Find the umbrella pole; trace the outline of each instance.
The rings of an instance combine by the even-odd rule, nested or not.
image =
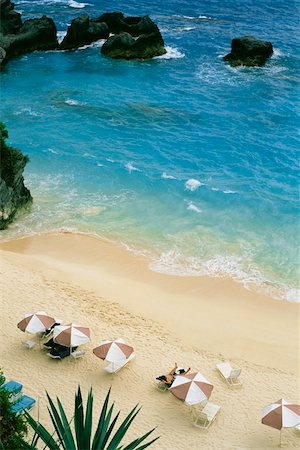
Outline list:
[[[280,430],[280,434],[279,447],[281,447],[281,428]]]

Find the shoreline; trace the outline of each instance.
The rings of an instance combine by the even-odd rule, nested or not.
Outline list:
[[[247,290],[243,285],[230,279],[206,277],[184,277],[159,273],[149,269],[147,259],[143,256],[138,256],[113,243],[93,236],[69,233],[38,235],[0,243],[0,249],[29,257],[27,264],[34,269],[50,268],[54,276],[59,276],[60,270],[65,280],[86,289],[91,289],[103,298],[116,299],[123,306],[134,312],[168,327],[189,345],[193,346],[196,341],[200,341],[203,347],[210,351],[223,353],[228,357],[243,359],[244,355],[243,349],[247,346],[247,355],[253,362],[268,363],[271,367],[284,368],[290,367],[294,372],[300,368],[296,357],[293,363],[290,356],[298,350],[297,344],[300,319],[300,305],[292,302],[274,300],[273,298]],[[226,344],[215,335],[214,328],[221,329],[226,337]],[[278,344],[285,345],[285,351],[281,354],[278,350]],[[122,282],[126,287],[120,296],[120,286]],[[262,356],[257,354],[258,343]],[[140,302],[141,296],[148,299]],[[100,275],[101,283],[96,280]],[[277,329],[278,336],[272,330]],[[184,332],[189,329],[189,336]],[[283,343],[280,339],[284,335]],[[189,305],[190,312],[186,311]]]
[[[80,382],[85,400],[89,387],[93,387],[97,413],[108,389],[112,386],[112,398],[124,416],[137,402],[143,406],[128,436],[132,439],[157,425],[156,435],[162,436],[152,448],[159,450],[179,450],[204,448],[210,450],[246,449],[261,450],[278,447],[279,437],[278,431],[260,424],[260,411],[263,406],[282,397],[299,404],[299,304],[276,301],[268,297],[256,295],[230,280],[218,280],[207,277],[193,278],[170,276],[150,271],[144,257],[134,255],[115,245],[97,238],[70,234],[60,234],[19,239],[0,244],[0,276],[3,289],[0,310],[2,321],[0,333],[1,366],[7,378],[22,382],[26,394],[39,398],[39,413],[41,422],[51,428],[45,393],[46,389],[52,397],[59,395],[68,412],[72,415],[74,392]],[[39,346],[29,350],[20,345],[22,341],[31,337],[20,332],[16,325],[24,313],[43,309],[59,318],[90,327],[92,342],[83,347],[86,353],[82,359],[51,360]],[[175,361],[202,373],[215,386],[210,401],[221,406],[220,412],[207,434],[193,426],[188,408],[169,393],[160,393],[155,386],[155,377],[172,367]],[[104,363],[91,353],[101,339],[123,337],[135,350],[137,359],[114,376],[109,376],[103,369]],[[216,363],[229,360],[233,366],[242,368],[241,380],[243,384],[241,388],[231,389],[222,381],[215,369]],[[284,430],[282,440],[284,448],[298,448],[298,430]]]

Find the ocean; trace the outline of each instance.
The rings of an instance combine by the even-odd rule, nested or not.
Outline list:
[[[159,26],[167,48],[166,55],[146,61],[124,61],[105,58],[100,53],[101,41],[74,51],[36,52],[11,60],[1,74],[1,118],[7,125],[10,143],[20,148],[31,159],[25,170],[25,182],[34,199],[32,208],[0,234],[3,240],[39,233],[66,231],[93,234],[118,243],[130,251],[147,255],[151,270],[177,275],[230,277],[244,284],[247,288],[267,293],[276,299],[299,302],[299,42],[296,37],[298,32],[299,3],[279,0],[243,1],[203,0],[129,1],[15,0],[15,10],[22,12],[23,20],[46,14],[54,19],[61,40],[72,19],[85,12],[95,18],[104,12],[121,11],[126,15],[149,15]],[[232,68],[221,59],[230,49],[232,37],[251,35],[273,42],[274,54],[263,68]]]

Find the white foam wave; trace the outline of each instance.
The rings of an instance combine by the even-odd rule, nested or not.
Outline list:
[[[175,47],[165,46],[166,52],[164,55],[161,55],[154,58],[155,59],[177,59],[184,58],[185,56],[185,54],[181,52],[176,48]]]
[[[104,167],[104,164],[100,163],[97,163],[97,166],[100,167]]]
[[[86,151],[83,155],[84,157],[91,158],[96,158],[96,156],[87,152]]]
[[[90,6],[90,4],[88,3],[81,3],[77,2],[74,0],[70,0],[68,3],[69,6],[73,8],[77,8],[81,9],[85,7],[86,6]]]
[[[75,106],[81,104],[76,100],[70,99],[66,99],[68,100],[65,100],[65,103],[72,106]]]
[[[59,43],[61,43],[62,42],[64,37],[65,37],[66,33],[66,31],[57,31],[57,38]]]
[[[177,178],[173,176],[168,174],[165,172],[163,172],[161,176],[161,178],[166,179],[175,179]]]
[[[273,51],[272,58],[276,58],[275,59],[280,57],[284,55],[283,54],[280,49],[274,48],[273,47]]]
[[[286,300],[290,302],[300,302],[300,291],[297,289],[293,289],[273,283],[265,279],[258,269],[247,267],[247,269],[243,266],[242,257],[234,256],[227,256],[217,255],[216,257],[206,261],[203,261],[196,257],[185,257],[175,250],[171,250],[162,253],[159,258],[154,260],[149,264],[149,268],[156,272],[179,276],[205,276],[225,278],[231,278],[236,281],[243,283],[244,287],[252,291],[256,291],[268,295],[278,300]]]
[[[192,178],[188,180],[187,180],[185,184],[185,187],[187,190],[194,191],[200,187],[201,186],[205,184],[196,179],[192,179]]]
[[[219,191],[219,188],[212,187],[211,190],[214,191]]]
[[[300,290],[298,289],[286,289],[285,294],[286,299],[291,302],[300,303]]]
[[[110,158],[106,158],[106,161],[113,163],[116,161]]]
[[[179,27],[178,30],[181,31],[191,31],[196,29],[196,27]]]
[[[27,107],[16,111],[12,114],[17,115],[27,115],[35,117],[40,117],[43,115],[41,114],[36,112],[29,107]]]
[[[131,162],[129,162],[125,164],[125,168],[128,169],[129,173],[133,172],[131,171],[136,171],[141,172],[141,170],[133,165]]]
[[[46,149],[51,153],[54,154],[59,154],[60,152],[54,149],[50,148]]]
[[[88,44],[80,47],[79,46],[77,50],[84,50],[88,48],[96,48],[100,47],[104,44],[105,40],[106,39],[100,39],[90,44]]]
[[[229,190],[223,190],[222,192],[226,194],[233,194],[237,193],[237,191]]]
[[[187,209],[193,211],[198,212],[196,213],[200,213],[203,211],[199,208],[194,204],[192,203],[194,202],[189,202]]]

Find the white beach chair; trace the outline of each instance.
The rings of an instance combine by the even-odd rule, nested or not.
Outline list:
[[[83,351],[75,351],[71,353],[71,356],[76,359],[83,357],[85,354],[85,352]]]
[[[107,372],[110,373],[116,373],[124,367],[132,360],[135,358],[135,354],[133,352],[127,359],[121,362],[112,362],[107,366],[103,369]]]
[[[47,357],[48,356],[53,359],[61,359],[60,356],[56,355],[52,355],[51,353],[47,353]]]
[[[215,419],[221,407],[221,406],[211,403],[212,402],[207,402],[203,409],[200,411],[193,411],[193,425],[196,427],[204,429],[208,429]]]
[[[168,390],[168,386],[162,381],[158,381],[156,384],[156,388],[161,392],[166,392]]]
[[[227,362],[223,362],[225,363],[220,363],[216,365],[216,369],[218,370],[222,377],[226,382],[229,386],[241,386],[242,384],[239,378],[242,369],[235,369]]]
[[[38,343],[32,340],[28,340],[26,341],[22,341],[22,343],[25,348],[31,349]]]

